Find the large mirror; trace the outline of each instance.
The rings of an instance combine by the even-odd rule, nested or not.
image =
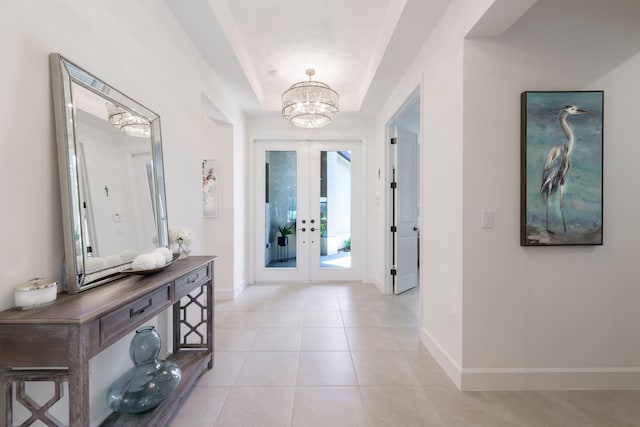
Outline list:
[[[51,53],[50,60],[60,175],[65,246],[65,270],[63,287],[67,292],[75,293],[120,277],[137,255],[150,252],[157,247],[168,247],[168,232],[159,116],[57,53]]]

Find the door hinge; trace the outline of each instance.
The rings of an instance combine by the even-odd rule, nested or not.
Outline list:
[[[393,276],[395,276],[397,274],[397,270],[394,268],[390,270],[390,274]]]
[[[391,145],[396,145],[397,143],[397,138],[391,138],[390,141]]]
[[[397,232],[397,226],[391,226],[390,229],[391,232],[393,233]]]
[[[391,182],[390,187],[392,189],[396,189],[397,187],[397,182]]]

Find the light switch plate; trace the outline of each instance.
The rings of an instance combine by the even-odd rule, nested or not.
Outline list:
[[[484,228],[493,228],[494,226],[494,211],[488,210],[483,210],[482,213],[481,227]]]

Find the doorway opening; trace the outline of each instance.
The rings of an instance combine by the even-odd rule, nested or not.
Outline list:
[[[256,177],[255,205],[256,247],[254,272],[256,281],[314,281],[337,280],[343,281],[360,280],[361,253],[363,248],[362,239],[363,192],[352,186],[362,181],[362,159],[360,142],[350,141],[255,141]]]
[[[387,151],[390,179],[388,203],[388,233],[387,246],[389,271],[386,287],[389,292],[397,295],[418,287],[420,280],[420,204],[420,92],[418,87],[412,94],[387,125],[388,147]]]

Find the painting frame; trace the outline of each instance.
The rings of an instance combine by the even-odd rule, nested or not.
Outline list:
[[[521,207],[520,246],[603,246],[603,206],[604,90],[589,90],[584,91],[526,91],[521,93]]]
[[[219,206],[218,199],[218,173],[219,175],[218,163],[216,159],[202,159],[202,189],[203,211],[203,217],[208,218],[217,218]]]

